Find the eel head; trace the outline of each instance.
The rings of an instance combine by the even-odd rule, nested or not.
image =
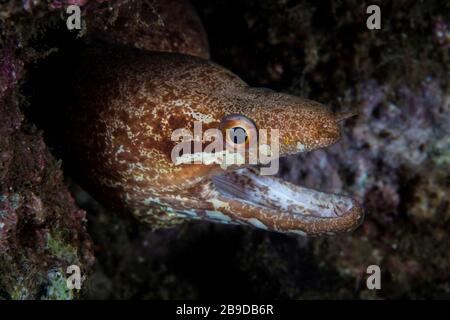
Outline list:
[[[277,177],[279,158],[289,155],[313,150],[331,145],[339,139],[341,131],[337,117],[325,107],[315,102],[285,94],[250,88],[241,88],[232,94],[228,93],[223,96],[240,101],[239,106],[230,103],[226,113],[221,116],[218,126],[223,132],[224,147],[236,151],[241,146],[244,151],[240,164],[236,157],[231,158],[231,166],[226,163],[228,151],[222,159],[220,169],[212,163],[200,165],[206,170],[205,178],[190,188],[190,194],[195,194],[197,198],[207,205],[201,215],[192,213],[190,217],[205,219],[225,223],[234,223],[251,225],[258,228],[286,233],[305,235],[331,235],[352,230],[360,224],[363,218],[363,210],[357,201],[347,196],[327,193],[295,185]],[[250,165],[250,150],[251,144],[257,152],[257,163]],[[203,152],[203,157],[211,154]],[[264,164],[260,163],[265,155]]]
[[[72,157],[77,159],[76,167],[87,168],[83,174],[97,189],[101,189],[108,200],[121,199],[122,204],[137,216],[171,216],[253,226],[267,230],[305,235],[327,235],[354,230],[363,219],[363,210],[359,203],[348,196],[326,193],[292,184],[276,176],[279,158],[328,146],[336,142],[340,136],[340,117],[321,104],[287,94],[251,87],[231,72],[209,61],[186,55],[167,53],[146,53],[134,51],[130,54],[110,52],[91,61],[80,78],[79,110],[72,113],[70,129]],[[193,152],[181,147],[180,136],[174,138],[174,133],[181,133],[181,137],[191,137],[186,146],[193,146]],[[221,140],[222,144],[215,148],[211,147],[212,143]],[[196,126],[201,125],[200,135],[196,135]]]

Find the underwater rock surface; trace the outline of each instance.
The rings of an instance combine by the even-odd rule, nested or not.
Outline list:
[[[312,298],[450,298],[450,171],[450,103],[449,88],[450,4],[404,0],[382,6],[382,30],[370,31],[365,28],[365,4],[358,1],[296,1],[272,0],[216,1],[198,0],[193,2],[202,19],[210,41],[212,59],[230,69],[252,85],[270,88],[307,97],[329,105],[336,111],[354,110],[358,115],[345,121],[343,139],[331,148],[284,159],[280,175],[289,181],[327,191],[347,193],[358,197],[366,208],[366,220],[353,234],[328,238],[309,238],[293,237],[240,227],[191,222],[175,228],[153,232],[131,220],[107,210],[72,183],[63,181],[61,168],[45,144],[42,132],[35,127],[27,111],[36,108],[20,90],[29,66],[52,58],[52,49],[58,49],[58,38],[42,43],[43,34],[65,26],[58,8],[64,7],[63,2],[24,2],[24,6],[10,5],[1,8],[0,95],[0,132],[0,298],[73,298],[72,292],[64,290],[65,266],[78,263],[88,272],[93,264],[92,237],[97,261],[80,292],[82,298],[207,298],[235,297],[307,299]],[[382,269],[382,290],[368,290],[365,285],[366,267],[377,263]],[[80,1],[89,16],[106,5],[96,1]],[[77,41],[82,41],[91,28],[87,25]],[[66,185],[78,201],[75,205]],[[89,236],[84,228],[87,217]]]
[[[1,35],[0,56],[0,239],[0,299],[71,299],[78,294],[67,289],[66,282],[66,267],[76,264],[87,274],[94,262],[92,243],[85,227],[86,213],[77,206],[64,181],[60,164],[52,155],[44,141],[42,133],[23,115],[26,108],[25,98],[21,95],[20,88],[27,71],[27,64],[39,56],[30,57],[34,54],[32,47],[28,47],[32,35],[26,31],[35,18],[23,8],[11,6],[2,8],[0,24]]]

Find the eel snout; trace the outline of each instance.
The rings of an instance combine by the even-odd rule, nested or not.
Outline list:
[[[280,156],[313,150],[329,146],[339,140],[341,136],[341,131],[340,118],[327,107],[317,102],[284,93],[272,92],[263,92],[251,88],[244,90],[237,90],[235,100],[241,100],[243,95],[247,103],[240,109],[234,113],[241,113],[253,121],[258,129],[267,129],[270,137],[274,129],[278,131],[279,137],[279,146]]]
[[[363,211],[358,202],[351,198],[346,196],[321,192],[316,190],[295,185],[274,176],[260,176],[255,168],[243,168],[238,170],[215,176],[211,180],[218,194],[218,200],[224,203],[229,212],[223,211],[225,215],[239,212],[239,216],[232,217],[235,222],[249,224],[262,229],[271,230],[286,233],[291,233],[303,235],[330,235],[347,232],[356,228],[363,220]]]

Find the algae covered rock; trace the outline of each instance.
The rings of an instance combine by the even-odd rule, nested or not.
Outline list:
[[[31,10],[25,1],[23,8],[20,2],[6,4],[0,7],[1,40],[0,45],[0,228],[0,299],[72,299],[77,293],[68,289],[66,279],[70,275],[65,273],[69,265],[78,265],[84,273],[88,273],[93,263],[92,244],[85,228],[85,212],[77,207],[65,184],[59,162],[53,157],[45,143],[42,134],[25,115],[25,110],[35,107],[26,103],[26,99],[21,93],[21,86],[27,74],[27,66],[40,56],[33,54],[32,37],[46,29],[42,21],[47,21],[47,5],[39,5]]]

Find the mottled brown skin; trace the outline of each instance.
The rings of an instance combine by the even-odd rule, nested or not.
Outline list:
[[[246,165],[230,167],[224,170],[217,164],[174,164],[170,153],[177,142],[170,139],[174,129],[184,128],[193,131],[194,121],[203,121],[203,130],[220,127],[224,117],[237,114],[251,119],[257,128],[280,130],[280,156],[328,146],[340,137],[340,128],[334,115],[326,108],[315,102],[288,95],[251,88],[231,72],[205,59],[185,54],[139,50],[122,47],[103,46],[86,50],[77,78],[77,101],[73,101],[67,128],[70,157],[86,186],[103,201],[130,212],[143,221],[149,222],[153,227],[170,224],[186,218],[201,219],[226,223],[238,223],[281,232],[314,235],[351,231],[361,222],[363,213],[359,204],[351,198],[323,193],[295,186],[272,176],[259,176],[255,169]]]

